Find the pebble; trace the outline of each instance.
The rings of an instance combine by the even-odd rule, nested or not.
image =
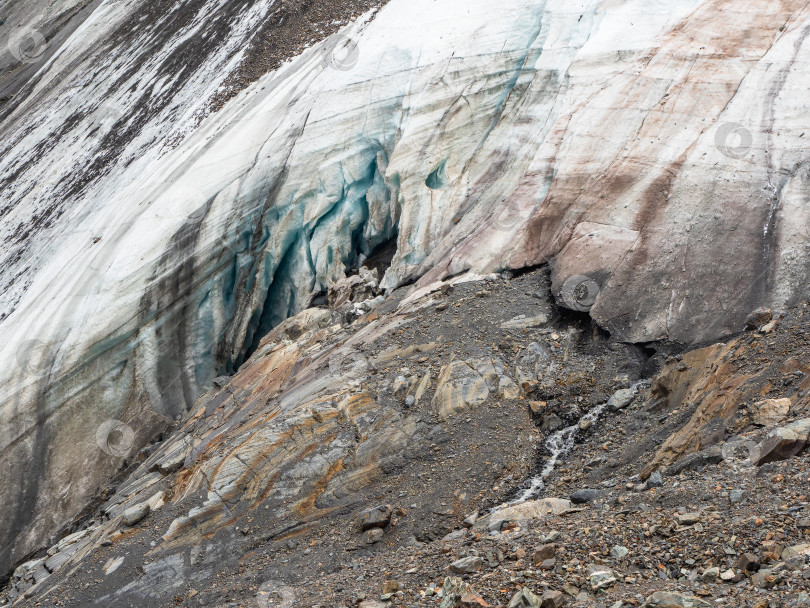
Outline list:
[[[678,523],[683,526],[693,525],[698,523],[701,518],[701,514],[698,512],[687,512],[689,513],[680,514],[678,517]]]
[[[598,490],[594,489],[580,489],[571,494],[570,497],[571,502],[575,504],[583,504],[591,501],[595,499],[599,496]]]

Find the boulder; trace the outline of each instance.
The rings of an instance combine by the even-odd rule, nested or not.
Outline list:
[[[626,389],[621,389],[615,392],[610,398],[607,403],[608,408],[614,412],[625,408],[635,399],[635,393],[633,389],[628,388]]]
[[[679,593],[664,591],[657,591],[647,598],[642,608],[711,608],[711,604],[699,598],[692,596],[683,595]]]
[[[757,329],[771,321],[773,315],[772,310],[768,308],[760,307],[751,312],[746,318],[745,323],[747,329]]]
[[[481,570],[483,566],[483,559],[478,556],[467,556],[469,557],[462,558],[450,564],[450,570],[455,573],[460,574],[469,574],[477,572]]]
[[[591,591],[595,592],[612,586],[617,582],[617,578],[614,572],[608,567],[601,565],[592,565],[588,567],[588,583]]]
[[[542,600],[528,588],[524,587],[513,596],[508,604],[508,608],[540,608]]]
[[[361,530],[364,531],[374,528],[386,528],[390,523],[392,512],[392,507],[389,505],[381,505],[367,510],[360,515],[360,522]]]
[[[784,549],[781,554],[780,559],[785,561],[795,556],[805,556],[810,555],[810,543],[803,543],[791,546]]]
[[[751,459],[754,464],[758,466],[768,463],[789,458],[799,453],[806,446],[810,432],[810,419],[802,419],[788,425],[772,430],[754,449]]]
[[[535,565],[541,565],[544,561],[555,558],[558,548],[556,544],[552,543],[547,543],[540,546],[535,549],[533,555],[532,560]]]
[[[547,590],[542,593],[541,599],[540,608],[561,608],[566,603],[567,599],[564,593],[554,590]]]
[[[517,522],[530,520],[543,519],[550,515],[559,515],[568,511],[572,508],[572,503],[568,500],[556,498],[546,498],[508,506],[494,511],[489,517],[490,521]]]
[[[782,422],[788,415],[792,401],[788,398],[782,398],[780,399],[769,399],[757,402],[752,408],[753,411],[752,422],[757,425],[762,426],[771,426]]]
[[[459,608],[461,605],[461,598],[474,592],[472,587],[467,583],[456,577],[447,577],[444,581],[442,589],[442,601],[439,608]]]
[[[134,526],[145,518],[150,513],[150,506],[148,502],[142,502],[127,508],[122,515],[122,520],[125,525],[130,526]]]

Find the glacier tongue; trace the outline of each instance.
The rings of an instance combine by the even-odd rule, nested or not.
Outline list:
[[[264,76],[217,109],[248,44],[275,14],[276,2],[176,2],[170,10],[144,0],[101,3],[0,113],[0,237],[0,325],[6,342],[0,367],[0,422],[3,426],[0,505],[11,517],[0,538],[0,571],[28,553],[73,516],[122,461],[96,449],[96,430],[108,420],[122,420],[134,431],[133,450],[170,419],[185,411],[216,374],[238,366],[267,329],[300,309],[376,247],[395,237],[398,249],[382,283],[388,289],[419,278],[419,287],[449,275],[553,262],[556,287],[581,274],[601,288],[590,314],[624,339],[701,341],[739,329],[746,312],[762,303],[785,305],[807,296],[807,183],[802,116],[807,16],[786,3],[763,13],[691,0],[668,2],[465,1],[393,0]],[[733,130],[743,143],[722,139]],[[725,31],[715,32],[721,10]]]
[[[134,445],[142,444],[163,421],[181,414],[217,373],[235,367],[264,331],[298,310],[377,246],[398,235],[400,246],[386,285],[413,277],[469,201],[444,184],[429,189],[424,181],[441,164],[444,181],[453,182],[487,138],[530,62],[542,20],[542,3],[506,3],[495,9],[483,2],[467,3],[460,16],[455,5],[424,2],[390,5],[372,21],[360,20],[344,32],[359,44],[358,64],[348,71],[328,56],[333,41],[313,48],[245,90],[221,110],[194,126],[207,100],[223,80],[218,70],[237,61],[238,36],[213,49],[190,78],[168,70],[165,62],[206,18],[207,3],[185,29],[148,46],[148,31],[125,42],[97,68],[66,84],[62,73],[91,53],[94,35],[102,39],[139,11],[140,4],[102,5],[41,71],[35,89],[5,120],[3,231],[12,245],[4,260],[3,330],[11,347],[4,351],[3,459],[12,469],[23,468],[30,484],[4,479],[3,508],[17,515],[6,531],[4,567],[24,555],[76,512],[120,463],[95,448],[98,427],[118,418],[134,429]],[[262,15],[261,4],[241,17],[246,33]],[[146,105],[140,97],[145,87],[165,102]],[[429,26],[412,17],[420,13],[433,15]],[[25,239],[13,237],[24,226]]]

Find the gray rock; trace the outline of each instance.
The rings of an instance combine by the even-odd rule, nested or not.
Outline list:
[[[38,569],[33,572],[33,579],[35,584],[38,584],[43,581],[50,576],[51,572],[44,566],[40,566]]]
[[[670,476],[676,475],[683,471],[696,470],[707,465],[718,464],[724,460],[722,447],[717,444],[709,448],[683,457],[665,470],[665,475]]]
[[[678,516],[678,521],[679,525],[684,526],[694,525],[699,522],[701,518],[701,514],[698,512],[687,512]]]
[[[810,433],[810,419],[802,419],[788,425],[775,429],[764,438],[754,449],[751,459],[754,464],[758,466],[772,462],[789,458],[798,454],[807,444]]]
[[[621,389],[615,392],[610,398],[607,403],[608,408],[614,412],[625,408],[634,400],[635,396],[633,389]]]
[[[455,573],[460,574],[468,574],[477,572],[481,570],[483,566],[483,559],[478,556],[467,556],[469,557],[462,558],[450,564],[450,570]]]
[[[544,433],[552,433],[562,429],[565,425],[561,418],[554,413],[549,413],[542,418],[541,428]]]
[[[365,531],[364,534],[364,542],[367,544],[374,544],[382,540],[384,533],[381,528],[372,528]]]
[[[439,608],[458,608],[461,604],[461,598],[469,596],[475,596],[473,588],[467,583],[456,577],[447,577],[444,581],[442,589],[442,601]]]
[[[610,555],[613,559],[619,560],[624,559],[629,553],[629,549],[621,545],[617,545],[611,548]]]
[[[122,517],[123,523],[128,526],[134,526],[145,518],[150,513],[150,507],[148,502],[142,502],[128,508],[123,512]]]
[[[542,599],[527,588],[525,587],[513,596],[508,605],[508,608],[540,608]]]
[[[662,474],[658,471],[654,471],[650,476],[647,481],[647,488],[659,488],[663,486],[663,481]]]
[[[710,604],[696,597],[683,595],[678,593],[664,591],[660,591],[654,593],[647,598],[642,608],[712,608]]]
[[[561,608],[566,603],[567,599],[565,595],[562,592],[554,590],[545,590],[541,598],[540,608]]]
[[[599,497],[599,491],[595,489],[580,489],[571,494],[570,499],[572,503],[577,504],[583,504],[591,501]]]
[[[361,530],[364,531],[374,528],[386,528],[390,523],[392,512],[392,507],[389,505],[380,505],[361,513],[360,520]]]
[[[617,580],[615,573],[609,568],[599,565],[593,565],[589,567],[588,581],[591,591],[595,592],[609,587],[615,584]]]
[[[745,323],[747,329],[757,329],[772,320],[772,310],[768,308],[760,307],[750,313],[746,318]]]
[[[701,580],[705,583],[714,583],[719,577],[720,572],[718,567],[713,567],[705,570],[701,576]]]

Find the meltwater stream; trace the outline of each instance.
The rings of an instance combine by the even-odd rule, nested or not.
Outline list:
[[[528,487],[521,491],[519,495],[508,504],[517,504],[536,498],[544,490],[546,478],[551,474],[559,460],[570,452],[574,445],[577,434],[583,421],[596,422],[607,407],[609,402],[605,402],[594,407],[574,424],[554,433],[547,438],[545,443],[550,455],[539,475],[534,476],[529,482]],[[645,382],[641,381],[630,387],[634,393],[638,394],[639,386]]]

